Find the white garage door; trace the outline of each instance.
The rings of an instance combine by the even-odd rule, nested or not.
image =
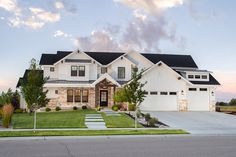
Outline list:
[[[200,88],[193,88],[192,91],[188,91],[188,110],[191,111],[209,111],[209,95],[208,90],[204,88],[200,91]]]
[[[149,93],[146,97],[144,101],[141,106],[142,111],[143,110],[150,111],[176,111],[178,110],[177,103],[177,93],[175,92],[162,92],[164,93],[158,92],[158,94],[154,93],[153,94]]]

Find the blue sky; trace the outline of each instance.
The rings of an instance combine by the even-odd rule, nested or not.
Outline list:
[[[82,50],[105,51],[126,51],[133,49],[143,52],[160,53],[191,54],[201,69],[206,69],[214,72],[214,76],[220,81],[222,85],[218,90],[217,95],[217,99],[227,101],[233,97],[236,97],[236,64],[235,60],[236,56],[236,30],[236,22],[234,19],[236,7],[236,1],[229,0],[227,2],[220,0],[133,0],[47,0],[41,1],[21,0],[0,0],[0,54],[1,58],[0,65],[0,92],[10,88],[14,88],[19,77],[23,75],[25,69],[28,68],[30,59],[35,57],[38,61],[42,53],[56,53],[57,50],[74,50],[78,48]]]

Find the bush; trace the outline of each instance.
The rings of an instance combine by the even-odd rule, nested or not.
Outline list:
[[[61,109],[58,105],[55,109],[55,111],[60,111]]]
[[[135,111],[136,108],[134,104],[129,104],[128,106],[128,110],[131,111]]]
[[[138,110],[136,116],[137,114],[137,118],[141,118],[143,114],[142,114],[140,110]]]
[[[85,106],[82,106],[83,111],[84,110],[87,109],[87,106],[83,105]]]
[[[155,125],[158,121],[158,119],[156,118],[152,118],[148,120],[148,123],[150,127],[155,127]]]
[[[78,107],[77,106],[73,106],[73,110],[78,110]]]
[[[47,107],[45,110],[46,112],[50,112],[51,110],[51,109]]]
[[[144,116],[146,122],[148,123],[151,118],[150,114],[148,113],[147,112]]]
[[[17,108],[19,109],[15,109],[14,113],[23,113],[23,109]]]
[[[97,111],[101,111],[102,108],[101,107],[97,107],[96,109]]]
[[[119,109],[120,108],[116,105],[113,105],[112,108],[113,111],[118,111]]]
[[[8,128],[10,123],[11,123],[11,121],[14,109],[12,105],[10,104],[6,104],[8,105],[4,105],[2,109],[2,123],[3,127]]]

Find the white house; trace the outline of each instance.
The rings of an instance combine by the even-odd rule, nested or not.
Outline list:
[[[132,68],[136,67],[140,70],[145,70],[141,80],[143,82],[147,82],[144,88],[146,92],[146,97],[144,101],[141,105],[141,110],[152,111],[215,111],[215,89],[221,84],[212,76],[210,71],[197,69],[198,68],[191,56],[187,55],[155,54],[139,53],[134,51],[126,53],[116,52],[93,52],[71,51],[59,51],[55,54],[42,54],[40,65],[42,65],[44,77],[50,77],[45,86],[43,87],[49,91],[47,96],[50,100],[48,107],[55,108],[56,106],[65,107],[69,107],[86,105],[94,108],[99,106],[110,107],[114,104],[113,97],[115,91],[125,85],[131,78]],[[17,87],[21,86],[19,80]]]

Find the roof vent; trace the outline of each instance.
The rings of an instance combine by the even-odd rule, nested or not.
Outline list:
[[[178,80],[181,80],[181,77],[178,77]]]
[[[161,66],[162,64],[163,63],[159,63],[158,66]]]
[[[123,58],[124,57],[121,57],[121,61]]]

